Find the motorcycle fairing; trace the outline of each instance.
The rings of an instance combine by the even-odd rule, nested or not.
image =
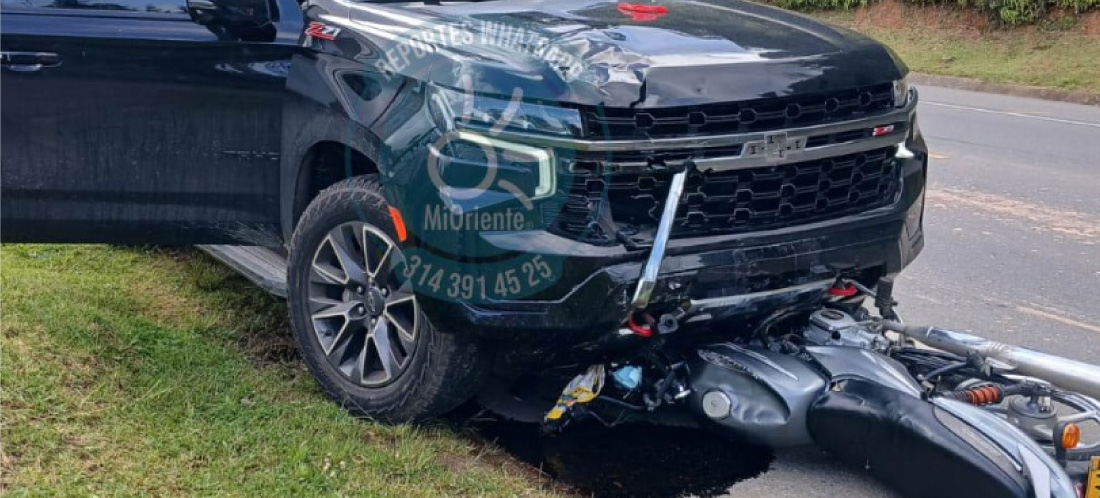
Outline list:
[[[1004,421],[977,408],[959,403],[934,403],[862,378],[839,381],[811,405],[808,416],[809,431],[818,445],[836,457],[852,465],[863,466],[892,488],[907,492],[909,498],[1071,498],[1076,496],[1068,478],[1053,461],[1025,435]]]

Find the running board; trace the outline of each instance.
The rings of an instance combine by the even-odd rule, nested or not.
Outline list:
[[[274,248],[258,246],[206,245],[197,247],[244,276],[266,291],[285,299],[288,293],[286,280],[287,272],[287,266],[286,257]]]

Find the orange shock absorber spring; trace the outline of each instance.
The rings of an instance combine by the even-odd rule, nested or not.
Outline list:
[[[950,397],[957,400],[967,402],[974,405],[984,405],[998,403],[1003,400],[1003,391],[1001,387],[995,384],[987,385],[953,391],[947,394]]]

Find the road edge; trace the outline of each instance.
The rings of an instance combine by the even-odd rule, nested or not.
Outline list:
[[[1001,94],[1088,105],[1100,106],[1100,94],[1085,92],[1064,90],[1042,87],[994,83],[968,78],[927,74],[913,72],[910,76],[910,81],[919,85],[925,85],[990,93]]]

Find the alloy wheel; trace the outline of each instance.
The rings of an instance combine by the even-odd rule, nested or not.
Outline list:
[[[383,231],[367,223],[354,221],[341,224],[330,231],[319,245],[313,257],[309,277],[309,306],[312,328],[328,362],[350,381],[365,387],[381,387],[394,381],[408,369],[416,349],[419,336],[419,310],[410,282],[404,277],[405,259],[396,243]]]

